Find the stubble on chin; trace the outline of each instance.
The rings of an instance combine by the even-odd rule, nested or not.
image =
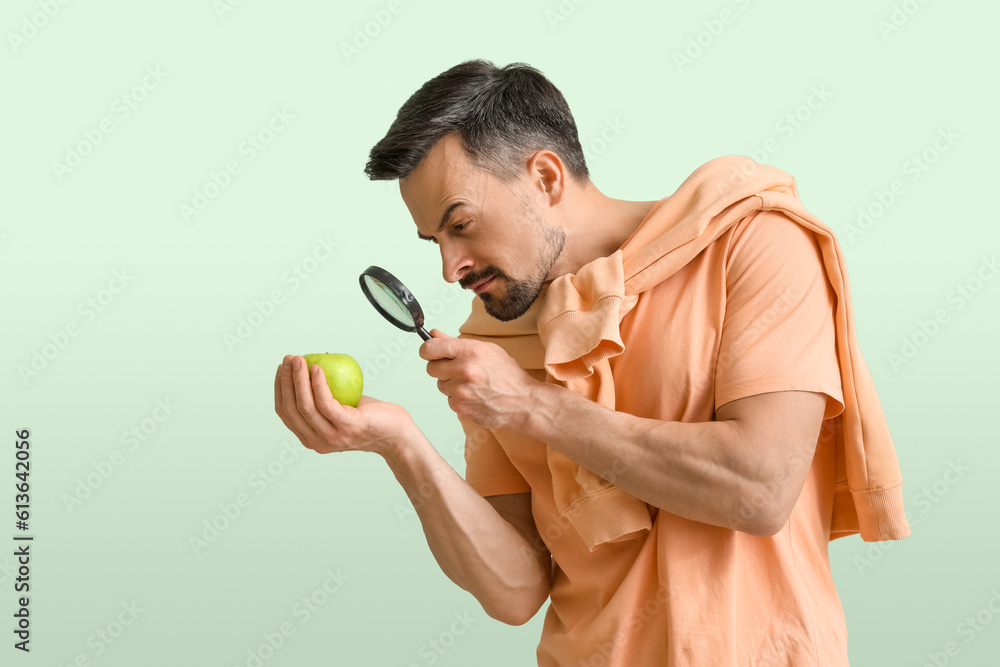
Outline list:
[[[498,297],[486,293],[478,295],[481,300],[486,311],[492,318],[505,322],[515,320],[523,315],[537,299],[541,291],[541,284],[536,285],[529,281],[515,281],[505,277],[497,276],[494,281],[503,282],[506,289],[503,297]]]
[[[504,297],[496,297],[488,293],[478,294],[487,313],[493,318],[503,322],[515,320],[525,314],[539,297],[553,267],[561,256],[565,245],[565,233],[561,228],[549,227],[545,231],[545,244],[542,259],[538,267],[538,275],[529,280],[516,280],[502,272],[495,276],[495,282],[501,283],[505,290]],[[541,224],[540,220],[534,215],[537,222]],[[494,284],[494,289],[501,286]]]

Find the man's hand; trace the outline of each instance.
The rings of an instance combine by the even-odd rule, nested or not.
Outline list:
[[[489,429],[512,428],[516,430],[530,409],[529,396],[533,385],[542,384],[527,373],[500,347],[491,343],[453,338],[434,328],[430,333],[433,337],[419,347],[420,357],[428,361],[427,373],[438,380],[438,388],[448,399],[449,407],[461,417]]]
[[[275,411],[282,421],[296,436],[305,447],[320,453],[343,451],[368,451],[386,454],[399,442],[405,427],[413,421],[402,407],[363,395],[356,408],[341,404],[333,398],[321,367],[315,365],[309,370],[303,357],[287,355],[278,367],[274,381]]]

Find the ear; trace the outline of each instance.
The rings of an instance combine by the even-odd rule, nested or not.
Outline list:
[[[561,201],[565,191],[568,172],[564,164],[557,154],[549,150],[540,150],[529,158],[527,165],[529,180],[532,184],[536,194],[545,198],[550,206],[557,204]]]

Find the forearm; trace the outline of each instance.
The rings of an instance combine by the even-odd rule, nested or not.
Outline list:
[[[415,426],[406,431],[403,440],[381,453],[413,504],[421,522],[429,547],[442,570],[452,581],[475,596],[490,616],[511,624],[524,623],[543,604],[549,593],[551,564],[548,558],[541,557],[528,541],[458,474],[440,455]]]
[[[739,427],[734,422],[718,421],[694,423],[653,420],[610,410],[557,385],[540,383],[532,390],[528,402],[531,408],[517,430],[541,441],[630,494],[658,508],[689,519],[719,526],[730,527],[734,511],[738,511],[740,498],[751,496],[756,487],[756,469],[759,465],[748,452],[740,452]]]

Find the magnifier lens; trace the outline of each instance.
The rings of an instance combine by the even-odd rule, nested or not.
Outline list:
[[[370,275],[365,275],[364,278],[372,295],[386,312],[402,324],[408,327],[414,327],[415,325],[412,315],[409,310],[389,288],[376,278]]]
[[[380,267],[370,266],[360,275],[360,286],[372,305],[389,321],[399,328],[408,331],[417,333],[424,340],[429,340],[431,337],[424,327],[424,315],[412,293],[394,276]]]

